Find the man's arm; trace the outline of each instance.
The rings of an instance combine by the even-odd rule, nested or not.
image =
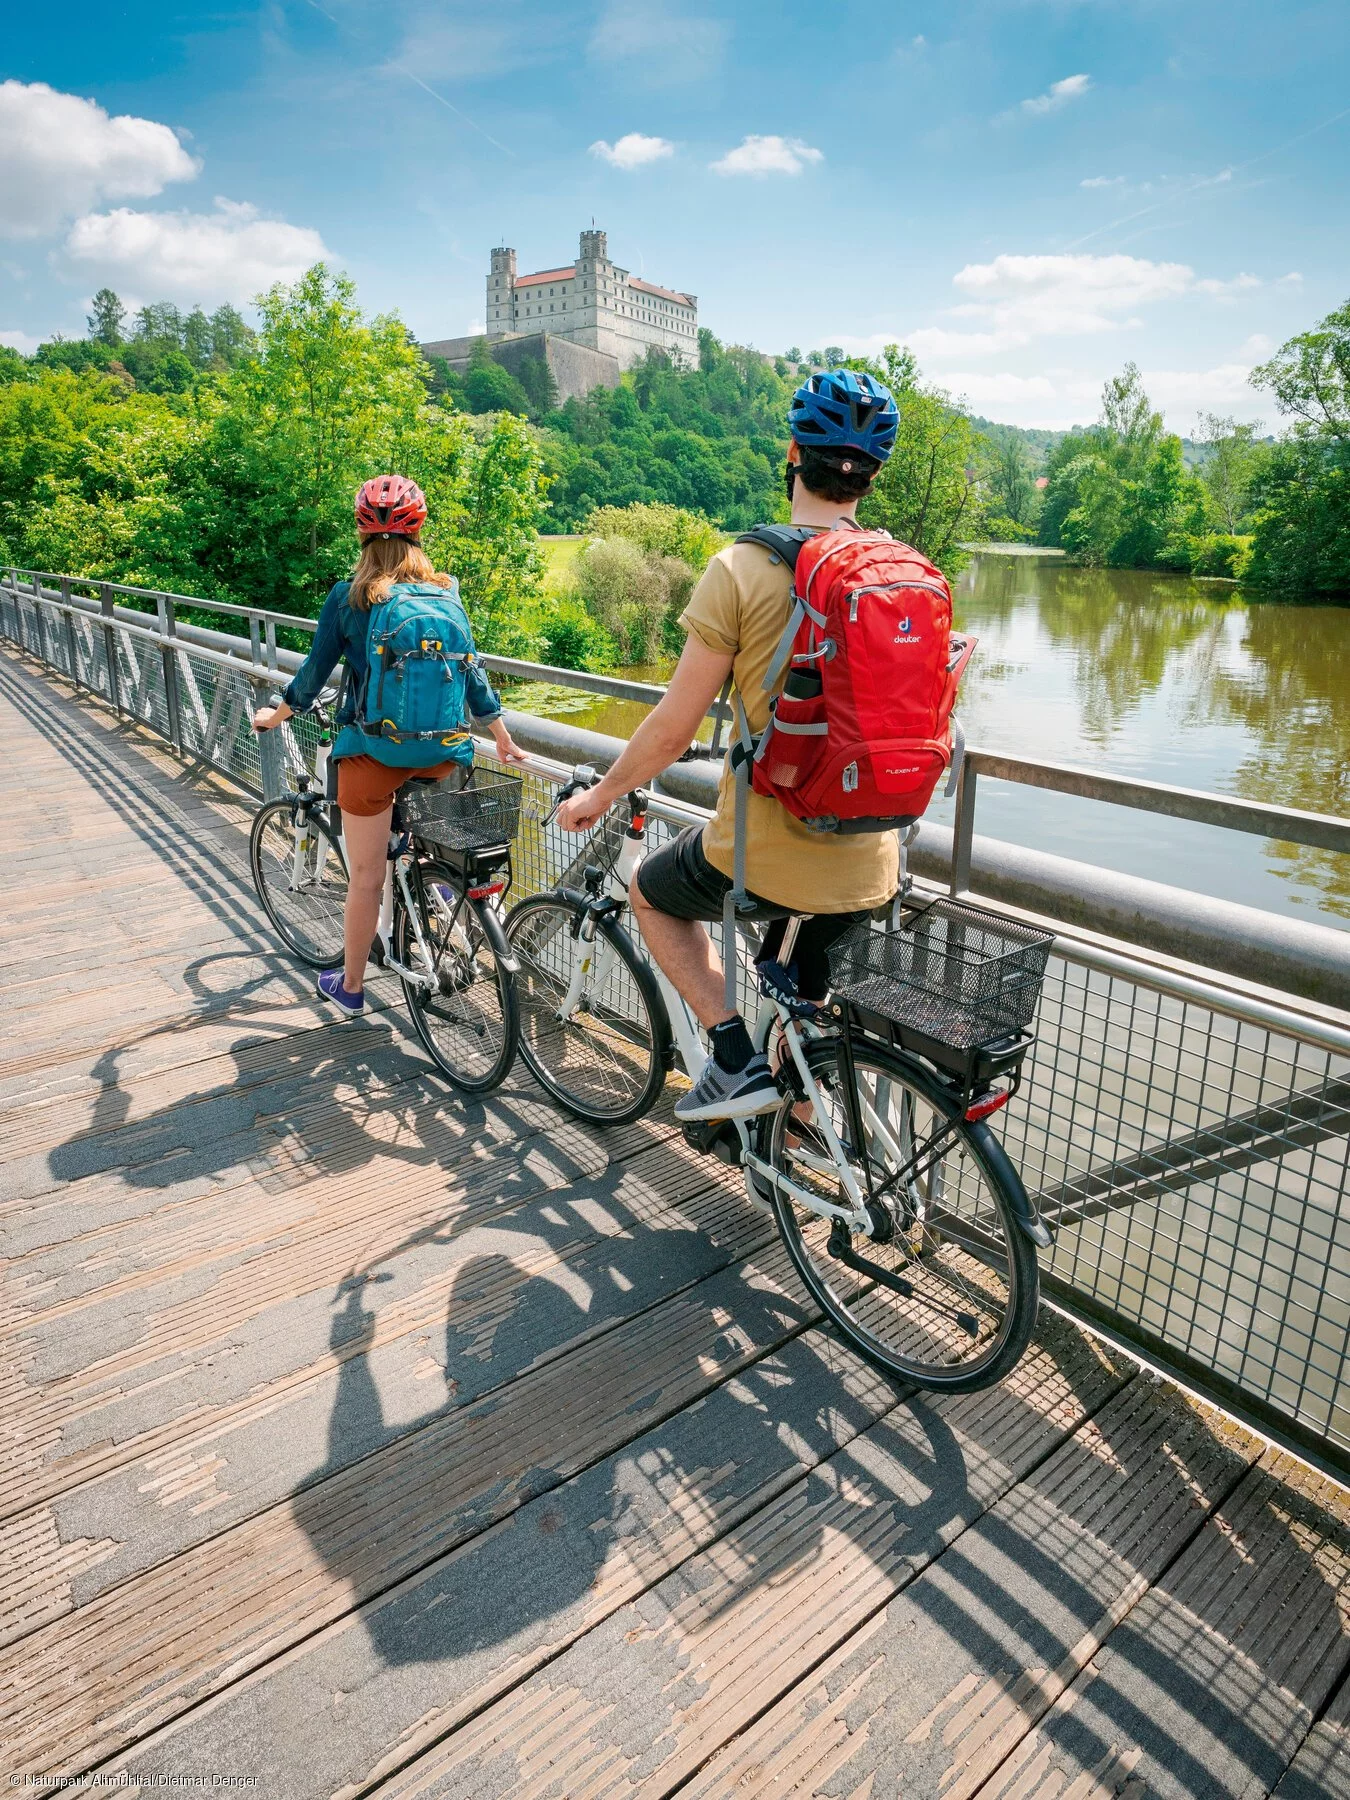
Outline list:
[[[713,650],[691,633],[663,698],[638,728],[619,758],[596,787],[576,794],[561,806],[556,821],[566,830],[577,832],[590,829],[623,794],[644,786],[676,760],[691,743],[732,668],[732,654]]]

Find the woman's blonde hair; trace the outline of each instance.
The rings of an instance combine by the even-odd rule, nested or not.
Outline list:
[[[425,552],[416,543],[400,538],[370,537],[363,542],[348,594],[349,605],[363,611],[385,600],[393,586],[400,583],[429,583],[445,588],[451,587],[452,579],[448,574],[437,572]]]

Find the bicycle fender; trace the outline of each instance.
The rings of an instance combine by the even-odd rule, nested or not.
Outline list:
[[[1040,1250],[1047,1250],[1053,1247],[1055,1240],[1051,1230],[1041,1217],[1025,1188],[1020,1175],[997,1136],[983,1122],[971,1126],[972,1134],[978,1132],[984,1140],[983,1147],[992,1160],[999,1164],[1016,1222],[1023,1235]]]

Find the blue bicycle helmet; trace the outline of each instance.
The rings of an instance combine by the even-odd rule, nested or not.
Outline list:
[[[800,445],[825,449],[854,449],[884,464],[894,446],[900,416],[890,391],[871,375],[841,368],[811,375],[796,391],[789,406],[788,423],[792,435]]]

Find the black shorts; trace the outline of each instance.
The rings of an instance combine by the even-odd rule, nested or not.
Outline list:
[[[640,863],[636,880],[643,897],[654,910],[679,920],[721,922],[726,897],[734,882],[710,864],[702,848],[703,827],[693,825]],[[870,917],[868,910],[810,916],[801,925],[792,957],[799,992],[808,999],[823,1000],[829,989],[827,950],[855,923]],[[741,917],[770,922],[755,962],[775,961],[783,940],[785,924],[793,910],[750,893],[753,909]]]

